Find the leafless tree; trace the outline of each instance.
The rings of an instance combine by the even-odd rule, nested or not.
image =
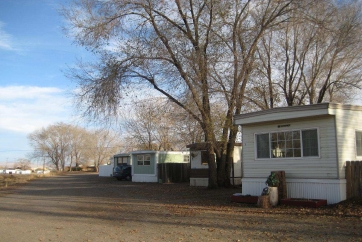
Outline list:
[[[55,166],[56,170],[60,171],[64,170],[67,156],[69,151],[69,140],[67,137],[67,131],[69,128],[69,124],[60,123],[56,123],[58,124],[51,125],[46,128],[44,128],[37,130],[32,133],[28,135],[28,137],[30,144],[35,150],[35,156],[43,155],[47,158],[49,162]]]
[[[353,99],[354,92],[362,87],[361,77],[362,63],[362,30],[361,7],[358,2],[346,3],[342,6],[336,5],[333,1],[323,0],[312,3],[307,11],[294,11],[290,13],[289,21],[280,25],[262,39],[258,46],[258,71],[254,73],[254,78],[258,80],[258,84],[253,83],[247,98],[259,108],[266,109],[276,106],[309,104],[334,101],[347,102]]]
[[[85,152],[84,151],[88,144],[88,131],[81,127],[75,126],[70,126],[67,132],[68,132],[69,146],[69,163],[70,171],[72,170],[73,164],[73,160],[75,164],[75,170],[78,170]]]
[[[57,123],[35,131],[28,136],[31,145],[34,149],[32,157],[35,158],[45,159],[49,163],[55,166],[56,170],[61,171],[65,170],[65,165],[69,163],[70,169],[74,161],[77,168],[83,161],[92,161],[97,168],[97,170],[99,165],[107,163],[110,157],[119,150],[120,144],[118,135],[110,131],[102,129],[98,130],[88,130],[74,125],[62,123]]]
[[[119,135],[109,130],[103,129],[94,130],[88,131],[87,144],[83,149],[84,154],[84,158],[89,161],[92,161],[98,172],[99,169],[99,165],[107,164],[109,161],[111,156],[113,156],[116,152],[120,150],[121,143]]]
[[[271,28],[287,20],[286,14],[296,8],[302,8],[310,1],[280,0],[252,0],[220,1],[206,0],[188,1],[184,0],[164,1],[142,0],[131,1],[121,0],[98,1],[94,0],[83,1],[73,1],[73,5],[62,11],[69,24],[67,27],[68,33],[79,44],[85,46],[100,56],[98,64],[88,65],[82,63],[68,73],[68,77],[73,78],[78,84],[77,100],[80,108],[88,117],[97,118],[116,114],[128,89],[136,87],[141,83],[147,83],[186,111],[192,118],[198,122],[203,131],[205,142],[210,143],[209,154],[216,152],[217,162],[217,171],[215,162],[210,158],[209,165],[209,188],[230,184],[230,166],[237,130],[232,124],[232,116],[242,111],[245,89],[254,68],[257,45],[264,34]],[[213,114],[215,101],[224,106],[223,125],[217,129]],[[186,96],[190,97],[196,109],[192,109],[183,102]],[[215,130],[220,130],[222,146],[218,146]]]
[[[27,159],[21,158],[17,160],[14,164],[14,168],[18,168],[22,170],[27,170],[31,169],[31,161]]]
[[[197,122],[178,106],[164,98],[158,97],[154,98],[147,98],[132,104],[132,111],[126,113],[128,114],[123,116],[124,121],[121,125],[127,134],[127,144],[134,144],[133,147],[129,147],[129,149],[163,150],[180,150],[185,149],[186,145],[195,142],[201,142],[202,132],[201,128]]]

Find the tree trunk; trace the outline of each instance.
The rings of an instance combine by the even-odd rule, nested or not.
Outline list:
[[[217,180],[217,175],[216,164],[214,159],[212,159],[214,152],[211,145],[209,145],[208,148],[207,152],[208,158],[209,173],[209,177],[208,188],[213,189],[218,187]]]
[[[226,156],[226,152],[223,150],[220,152],[221,156],[220,155],[216,155],[217,167],[217,183],[219,187],[224,187],[225,185],[225,175],[226,177],[225,170]]]

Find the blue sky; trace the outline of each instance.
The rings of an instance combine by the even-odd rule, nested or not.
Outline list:
[[[71,99],[69,94],[74,87],[71,81],[65,77],[63,71],[76,63],[77,58],[87,60],[93,56],[81,47],[74,45],[71,40],[66,37],[62,30],[64,19],[59,15],[58,10],[61,4],[66,6],[69,2],[65,0],[0,0],[0,165],[11,164],[20,158],[27,158],[27,154],[33,150],[28,144],[27,135],[35,130],[57,122],[73,122],[75,114],[72,107]]]
[[[31,152],[31,148],[28,144],[27,135],[35,130],[56,122],[71,122],[74,114],[69,93],[74,87],[71,81],[65,77],[63,71],[75,63],[77,58],[87,59],[92,56],[82,48],[73,44],[71,40],[66,37],[62,30],[64,24],[63,19],[58,12],[61,4],[68,4],[66,0],[0,0],[0,165],[12,163],[20,158],[26,158],[27,153]]]

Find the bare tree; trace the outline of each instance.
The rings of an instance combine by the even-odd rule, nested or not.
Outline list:
[[[201,128],[197,122],[187,113],[178,106],[171,102],[171,103],[165,98],[158,97],[156,98],[149,98],[133,103],[132,108],[132,112],[128,112],[124,117],[125,121],[121,125],[127,134],[126,140],[131,142],[134,146],[128,148],[135,149],[158,150],[180,150],[185,149],[186,145],[196,142],[201,142],[202,132]]]
[[[77,95],[79,107],[87,117],[98,118],[116,114],[129,87],[136,87],[140,83],[147,83],[186,111],[192,118],[198,122],[203,131],[205,141],[209,143],[209,154],[216,153],[218,168],[212,159],[209,160],[209,188],[230,184],[230,166],[237,130],[232,124],[233,115],[241,112],[244,99],[245,89],[254,67],[256,48],[261,38],[270,28],[287,20],[285,14],[296,8],[302,8],[309,1],[277,0],[257,0],[217,1],[209,0],[187,1],[183,0],[165,1],[133,1],[117,0],[103,1],[90,0],[86,1],[73,1],[73,5],[62,11],[69,23],[68,33],[80,44],[100,55],[100,63],[92,65],[80,64],[79,68],[71,70],[68,76],[77,81],[79,89]],[[217,129],[213,114],[214,101],[224,105],[225,112],[222,126]],[[196,109],[192,109],[183,102],[186,96],[190,97]],[[222,147],[218,146],[215,130],[221,130]]]
[[[83,151],[86,149],[87,145],[88,131],[83,128],[76,126],[70,126],[68,130],[69,148],[69,163],[70,171],[72,170],[73,164],[73,160],[75,164],[75,170],[78,170],[80,164],[85,152]]]
[[[27,159],[19,158],[21,159],[19,159],[14,163],[14,167],[17,168],[21,169],[22,170],[26,170],[31,169],[31,161]]]
[[[29,140],[31,145],[35,149],[34,156],[45,156],[48,161],[55,166],[56,170],[64,170],[67,156],[69,151],[69,140],[67,136],[67,132],[69,129],[70,125],[62,123],[56,123],[58,124],[48,126],[47,128],[43,128],[39,130],[37,130],[27,136]]]
[[[65,170],[65,165],[68,164],[71,169],[74,161],[77,168],[81,162],[92,160],[97,169],[99,165],[107,163],[110,157],[119,150],[120,144],[119,136],[113,132],[103,129],[90,131],[77,126],[63,123],[58,123],[33,132],[28,137],[31,145],[34,149],[33,158],[39,158],[44,159],[49,163],[55,166],[56,170],[61,171]]]
[[[119,149],[120,151],[121,142],[118,134],[115,133],[108,130],[102,129],[90,131],[89,130],[87,140],[87,146],[83,148],[84,154],[85,159],[92,161],[98,172],[100,166],[98,165],[107,164],[111,156],[113,156]]]
[[[345,3],[342,7],[337,5],[332,1],[325,0],[314,2],[307,11],[294,11],[290,13],[289,21],[282,24],[267,35],[263,36],[263,40],[258,46],[258,72],[253,74],[260,84],[253,83],[252,91],[249,92],[248,99],[261,109],[271,108],[275,105],[282,106],[286,105],[290,106],[334,101],[347,102],[352,99],[356,90],[361,89],[362,51],[362,32],[361,6],[357,2]]]

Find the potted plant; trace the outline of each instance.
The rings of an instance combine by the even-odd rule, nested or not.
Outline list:
[[[279,180],[275,172],[272,172],[267,179],[265,183],[267,185],[269,186],[267,187],[278,187],[279,183]]]
[[[279,180],[277,175],[275,172],[271,172],[271,173],[264,184],[268,185],[269,191],[270,201],[271,205],[276,206],[278,203],[278,192]]]

